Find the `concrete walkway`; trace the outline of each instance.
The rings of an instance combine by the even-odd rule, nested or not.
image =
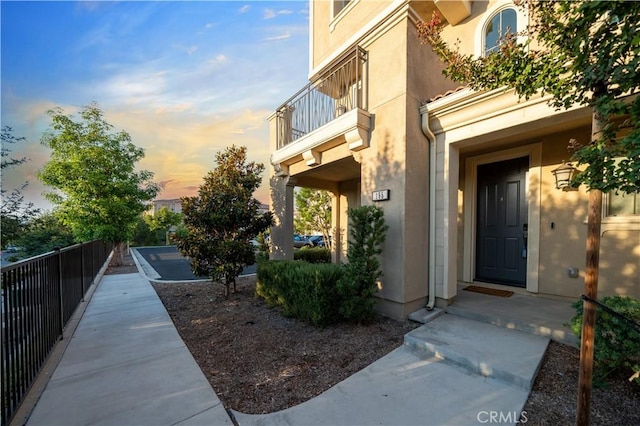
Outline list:
[[[28,425],[228,425],[232,423],[226,411],[179,335],[165,309],[148,280],[136,274],[107,275],[102,278],[57,368],[28,420]]]
[[[464,368],[455,366],[435,357],[424,357],[406,346],[402,346],[314,399],[281,412],[264,415],[249,415],[233,412],[239,425],[335,425],[475,425],[488,424],[490,416],[497,417],[493,413],[502,413],[502,421],[493,424],[516,424],[528,396],[528,391],[497,380],[473,374]]]
[[[452,425],[515,424],[522,411],[548,342],[546,338],[445,314],[407,334],[404,345],[310,401],[280,412],[263,415],[250,415],[226,411],[178,334],[161,302],[146,277],[139,274],[105,275],[98,286],[56,370],[28,420],[27,425],[232,425],[319,425]]]

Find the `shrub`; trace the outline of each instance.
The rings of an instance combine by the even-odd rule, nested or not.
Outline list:
[[[269,253],[270,249],[267,237],[265,232],[261,232],[256,236],[255,241],[258,243],[256,249],[256,262],[261,262],[269,260]]]
[[[267,261],[258,264],[257,276],[256,295],[263,298],[269,306],[277,306],[282,308],[284,316],[292,316],[308,321],[317,326],[322,327],[340,320],[339,308],[339,298],[335,284],[344,272],[342,266],[331,264],[314,264],[298,261]]]
[[[594,382],[601,385],[609,374],[615,371],[640,372],[640,333],[627,323],[601,308],[597,308],[597,313],[595,331],[594,358],[595,363],[594,374]],[[616,296],[610,296],[602,298],[601,303],[636,323],[640,325],[640,302],[630,297]],[[571,320],[569,325],[574,333],[580,338],[582,329],[583,303],[580,299],[572,305],[576,310],[576,314]],[[636,375],[635,381],[640,385],[640,378]]]
[[[294,251],[294,260],[300,260],[305,261],[309,263],[331,263],[331,251],[325,248],[318,247],[316,248],[305,248],[298,250]]]
[[[348,214],[350,221],[350,238],[348,242],[347,256],[349,263],[345,265],[345,273],[336,285],[341,298],[341,304],[339,310],[343,317],[352,321],[360,323],[371,320],[374,315],[375,294],[377,290],[377,280],[382,274],[377,256],[383,251],[381,247],[384,242],[388,227],[384,222],[384,214],[381,208],[374,206],[363,206],[355,208],[348,208]]]

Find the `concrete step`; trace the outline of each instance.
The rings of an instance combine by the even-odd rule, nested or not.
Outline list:
[[[431,356],[462,366],[474,373],[493,378],[526,390],[531,390],[545,353],[550,339],[527,333],[500,327],[450,314],[445,314],[405,335],[404,345],[426,356]]]
[[[549,338],[560,343],[575,347],[579,346],[579,338],[565,325],[576,311],[570,308],[570,303],[552,300],[539,301],[534,298],[530,298],[514,295],[514,299],[518,298],[529,303],[538,303],[534,306],[522,305],[511,306],[507,304],[503,306],[497,305],[491,296],[479,295],[478,299],[487,300],[487,305],[480,304],[477,299],[470,303],[463,301],[452,304],[445,309],[447,313],[473,320]]]

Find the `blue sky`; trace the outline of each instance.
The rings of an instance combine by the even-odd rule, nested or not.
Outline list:
[[[203,176],[215,166],[213,160],[216,152],[232,144],[248,146],[249,159],[267,164],[269,159],[267,117],[282,103],[308,82],[308,1],[213,1],[179,2],[157,1],[113,2],[93,1],[65,2],[1,1],[1,123],[13,127],[13,135],[26,137],[27,142],[12,146],[12,157],[28,156],[29,163],[2,173],[3,189],[11,189],[28,179],[27,198],[43,208],[51,208],[40,196],[45,188],[37,181],[36,172],[48,159],[48,152],[40,143],[40,137],[50,124],[46,111],[58,105],[72,115],[83,106],[95,101],[104,111],[106,120],[118,130],[129,132],[135,144],[145,149],[146,157],[138,165],[155,173],[155,181],[165,184],[159,198],[172,198],[195,194]],[[267,173],[256,196],[264,202],[268,202]]]

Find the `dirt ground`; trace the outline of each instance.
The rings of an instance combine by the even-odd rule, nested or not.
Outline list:
[[[254,297],[255,277],[239,279],[237,292],[226,299],[223,295],[223,286],[211,284],[154,284],[155,288],[183,339],[225,407],[246,413],[269,413],[287,408],[312,398],[358,371],[402,344],[402,336],[419,324],[380,318],[373,324],[363,326],[340,324],[320,330],[299,320],[284,317],[276,310],[267,308],[263,301]],[[552,341],[524,410],[523,425],[555,425],[574,424],[577,394],[579,350]],[[622,377],[618,377],[605,388],[592,390],[591,425],[640,425],[640,386],[629,383]],[[107,273],[128,273],[137,271],[129,256],[123,266],[108,268]]]

